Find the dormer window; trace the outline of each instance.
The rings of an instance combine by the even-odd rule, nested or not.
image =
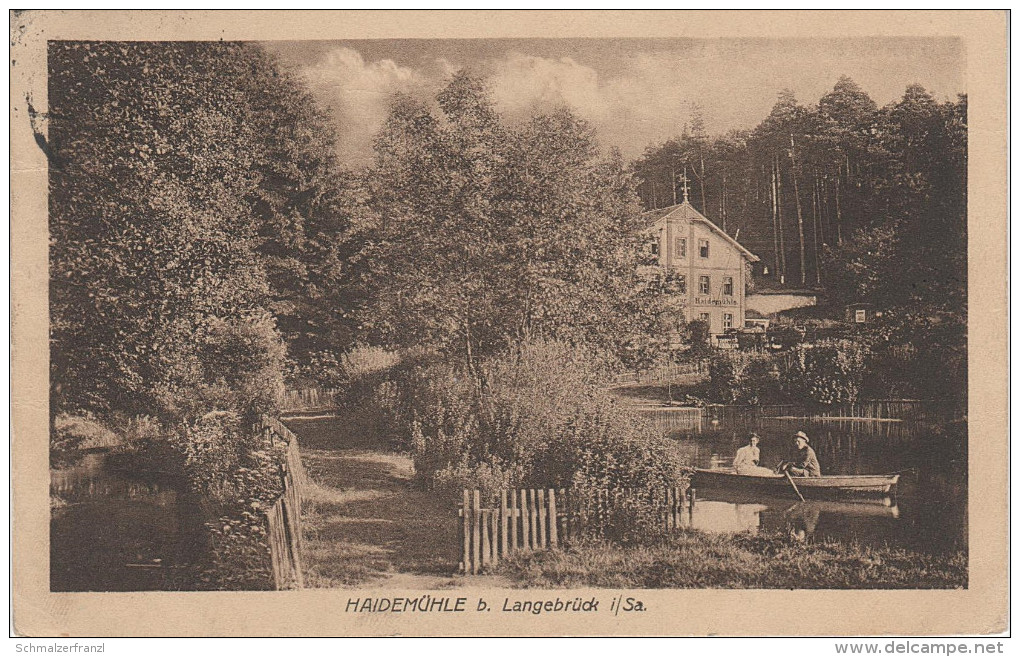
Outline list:
[[[709,241],[706,239],[700,239],[699,242],[699,254],[701,258],[709,258]]]

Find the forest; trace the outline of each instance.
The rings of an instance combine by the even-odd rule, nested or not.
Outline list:
[[[966,266],[966,99],[941,104],[919,86],[907,87],[901,100],[880,108],[848,77],[810,107],[785,92],[754,130],[711,137],[698,117],[673,140],[650,147],[632,164],[602,146],[592,126],[565,106],[513,124],[500,115],[483,79],[461,70],[433,100],[397,96],[375,143],[375,163],[366,170],[348,171],[338,157],[335,123],[301,81],[256,45],[234,43],[50,42],[47,150],[50,165],[51,455],[55,464],[82,442],[68,418],[88,418],[122,438],[129,467],[157,470],[214,506],[220,521],[209,523],[209,556],[196,578],[210,588],[254,588],[265,570],[258,512],[280,494],[274,476],[280,457],[252,428],[262,414],[273,415],[286,387],[343,386],[354,399],[384,408],[395,445],[412,453],[422,486],[647,486],[677,479],[683,468],[672,447],[620,412],[601,390],[608,375],[670,356],[651,336],[683,323],[666,279],[639,277],[641,211],[673,204],[680,172],[694,180],[691,203],[767,262],[761,284],[821,288],[840,303],[868,300],[891,310],[883,340],[965,356]],[[370,380],[356,365],[357,353],[400,354],[389,380]]]
[[[713,136],[705,134],[703,118],[696,105],[692,120],[675,139],[649,147],[631,167],[639,183],[638,192],[645,208],[665,207],[676,202],[676,179],[684,171],[692,181],[691,202],[703,213],[761,257],[769,273],[758,272],[758,285],[821,288],[844,303],[867,301],[895,307],[919,304],[944,310],[962,311],[966,301],[966,97],[941,104],[919,85],[910,85],[899,100],[881,108],[852,80],[844,75],[815,105],[799,105],[792,92],[783,90],[769,115],[751,130]]]

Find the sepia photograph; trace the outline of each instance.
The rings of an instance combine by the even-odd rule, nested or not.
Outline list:
[[[641,613],[649,590],[969,590],[973,564],[972,361],[973,313],[970,215],[968,41],[958,35],[701,36],[683,35],[442,38],[46,38],[43,76],[20,98],[34,153],[45,161],[45,288],[48,436],[48,589],[49,593],[335,591],[337,613],[490,611],[505,615]]]

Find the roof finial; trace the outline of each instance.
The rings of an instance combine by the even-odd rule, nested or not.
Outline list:
[[[682,184],[683,198],[683,203],[688,203],[688,194],[689,190],[688,185],[688,178],[686,172],[686,165],[684,171],[680,176],[680,180]]]

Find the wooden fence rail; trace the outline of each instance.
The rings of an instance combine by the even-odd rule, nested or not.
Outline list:
[[[462,547],[461,573],[474,574],[497,565],[502,559],[518,551],[556,548],[578,538],[583,530],[585,519],[591,517],[597,522],[603,522],[614,504],[627,497],[644,496],[647,500],[650,493],[638,491],[597,492],[594,498],[582,501],[565,489],[504,489],[485,499],[479,489],[463,489],[463,501],[459,506],[459,542]],[[654,495],[653,504],[658,507],[666,528],[675,529],[685,524],[683,512],[687,503],[687,488],[675,487],[661,490]]]
[[[693,362],[671,363],[652,367],[632,372],[626,372],[614,377],[614,384],[624,384],[628,383],[641,384],[650,384],[674,382],[684,378],[704,376],[708,374],[708,360],[701,360]]]
[[[323,388],[305,388],[301,389],[285,390],[280,406],[282,412],[296,412],[329,411],[335,409],[341,393],[339,389]]]
[[[651,423],[657,432],[683,431],[694,433],[701,433],[703,429],[703,409],[699,407],[635,407],[635,411],[643,418]]]
[[[267,528],[271,557],[274,585],[277,590],[304,588],[302,559],[303,539],[301,519],[302,492],[306,482],[306,476],[300,457],[298,438],[283,423],[274,418],[262,416],[262,429],[268,443],[272,445],[286,444],[285,458],[281,471],[283,492],[267,513]]]
[[[730,422],[772,418],[841,419],[876,420],[914,422],[930,422],[943,423],[965,415],[966,410],[944,405],[930,400],[898,399],[864,399],[856,402],[837,404],[827,407],[803,404],[770,404],[758,406],[742,405],[708,405],[702,410],[706,421]]]

